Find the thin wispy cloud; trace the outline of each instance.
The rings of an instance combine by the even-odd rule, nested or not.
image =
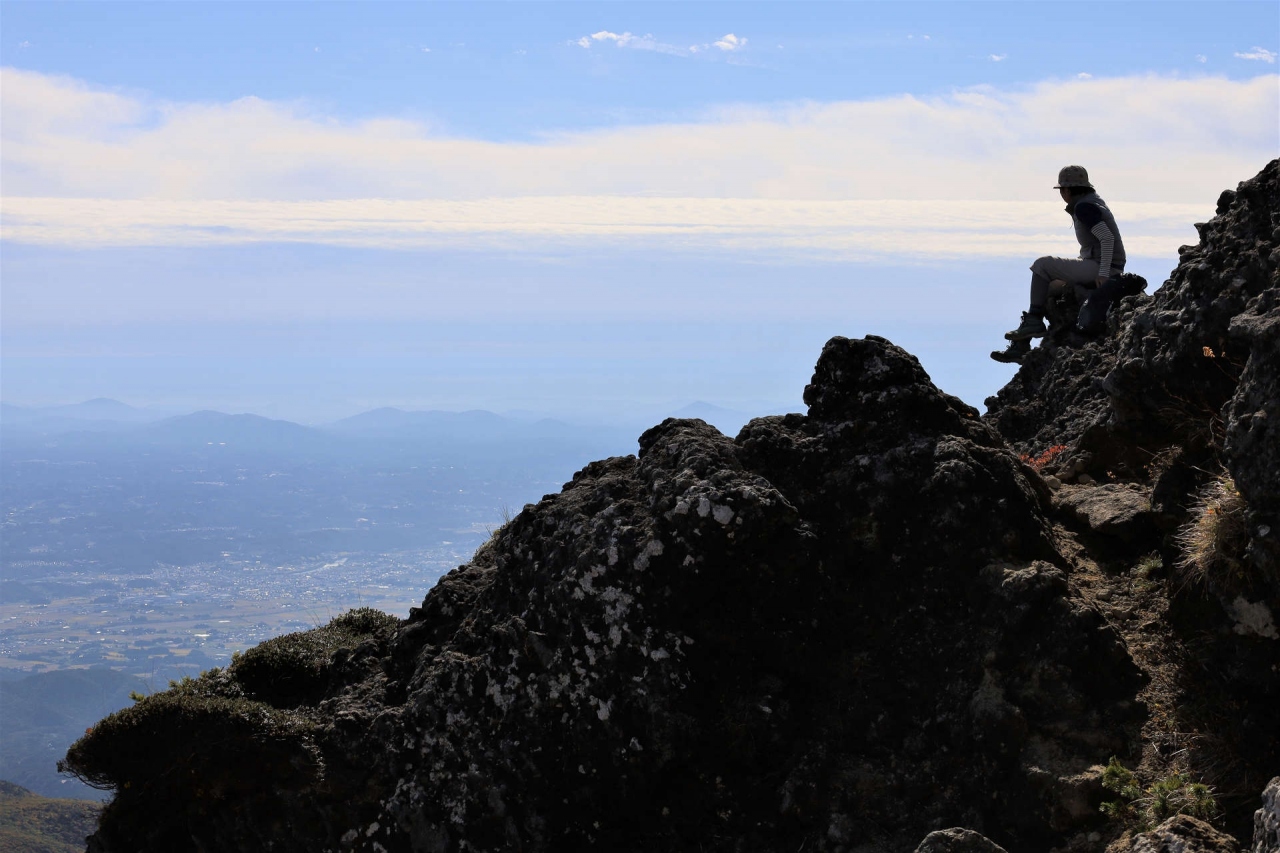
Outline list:
[[[1277,57],[1277,53],[1256,45],[1250,52],[1235,52],[1234,56],[1241,59],[1255,61],[1260,61],[1269,64],[1275,64]]]
[[[990,54],[989,57],[990,61],[995,62],[1001,62],[1007,59],[1007,54]]]
[[[1141,77],[1054,81],[1018,89],[974,88],[931,99],[904,95],[855,101],[716,110],[695,121],[554,134],[535,142],[501,142],[440,136],[421,123],[390,117],[346,123],[293,104],[247,98],[225,103],[154,102],[65,78],[8,68],[0,88],[0,171],[4,175],[3,239],[48,245],[195,245],[271,241],[412,248],[437,245],[540,249],[552,243],[630,244],[909,258],[1022,254],[1062,238],[1061,213],[1049,188],[1063,162],[1083,162],[1126,222],[1126,245],[1132,253],[1163,253],[1194,237],[1187,224],[1205,216],[1222,188],[1254,173],[1280,147],[1280,77],[1272,74],[1245,81]],[[1101,123],[1114,131],[1103,140],[1092,130]],[[1209,207],[1192,215],[1195,198]]]
[[[1202,64],[1207,63],[1207,56],[1202,54],[1198,54],[1194,57],[1197,62]]]
[[[595,44],[610,43],[619,48],[626,48],[638,50],[681,55],[686,54],[687,50],[678,46],[657,41],[651,34],[636,36],[630,32],[616,33],[609,31],[601,31],[582,37],[573,42],[581,47],[589,49]]]
[[[612,42],[621,47],[625,47],[636,39],[630,32],[626,32],[619,34],[607,31],[600,31],[589,36],[585,36],[577,40],[577,44],[585,48],[590,48],[593,42]]]
[[[616,47],[682,56],[691,56],[716,48],[724,52],[735,52],[746,48],[748,38],[729,33],[714,41],[684,46],[660,41],[651,34],[638,36],[628,31],[620,33],[604,30],[571,41],[571,43],[588,50],[598,44],[611,44]]]

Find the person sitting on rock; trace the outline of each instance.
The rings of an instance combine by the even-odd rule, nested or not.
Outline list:
[[[1090,182],[1085,167],[1070,164],[1060,170],[1056,187],[1067,204],[1066,210],[1072,219],[1076,236],[1081,248],[1079,258],[1041,257],[1031,265],[1030,308],[1023,313],[1020,326],[1004,335],[1011,342],[1006,350],[991,352],[991,359],[1005,363],[1020,363],[1030,348],[1031,339],[1045,336],[1047,332],[1044,317],[1052,282],[1059,281],[1088,288],[1101,287],[1110,279],[1123,273],[1126,257],[1121,235],[1111,212]]]

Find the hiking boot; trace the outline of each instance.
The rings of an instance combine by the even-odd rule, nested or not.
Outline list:
[[[1042,315],[1032,314],[1028,312],[1023,312],[1021,325],[1016,329],[1005,334],[1005,340],[1020,341],[1044,336],[1048,331]]]
[[[1029,339],[1013,340],[1004,351],[994,351],[990,353],[990,357],[997,362],[1006,363],[1021,364],[1024,358],[1030,351],[1031,347]]]

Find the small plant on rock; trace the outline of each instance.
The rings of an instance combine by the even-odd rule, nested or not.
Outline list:
[[[1139,560],[1133,569],[1133,587],[1139,591],[1145,591],[1155,586],[1154,578],[1163,570],[1163,561],[1159,553],[1152,553]]]
[[[1191,510],[1191,519],[1177,534],[1176,540],[1182,551],[1182,556],[1176,565],[1185,583],[1216,586],[1239,578],[1243,573],[1242,555],[1248,538],[1245,518],[1246,504],[1230,476],[1223,474],[1212,480],[1201,492]]]
[[[1068,449],[1066,445],[1054,445],[1043,452],[1039,454],[1022,454],[1019,459],[1040,473],[1063,452]]]
[[[1102,786],[1117,795],[1117,799],[1102,803],[1101,811],[1109,817],[1145,829],[1151,828],[1167,818],[1182,814],[1205,819],[1214,817],[1219,811],[1212,789],[1203,783],[1192,782],[1185,774],[1176,773],[1156,781],[1144,788],[1133,773],[1122,765],[1116,757],[1112,757],[1103,773]]]

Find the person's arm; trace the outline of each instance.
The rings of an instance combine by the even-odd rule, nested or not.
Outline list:
[[[1100,285],[1106,282],[1110,277],[1115,238],[1112,232],[1106,223],[1096,205],[1086,202],[1077,205],[1075,213],[1079,219],[1099,241],[1099,269],[1096,284]]]
[[[1100,242],[1100,253],[1098,278],[1096,283],[1100,285],[1110,277],[1112,259],[1114,247],[1114,237],[1106,222],[1100,221],[1089,230]]]

